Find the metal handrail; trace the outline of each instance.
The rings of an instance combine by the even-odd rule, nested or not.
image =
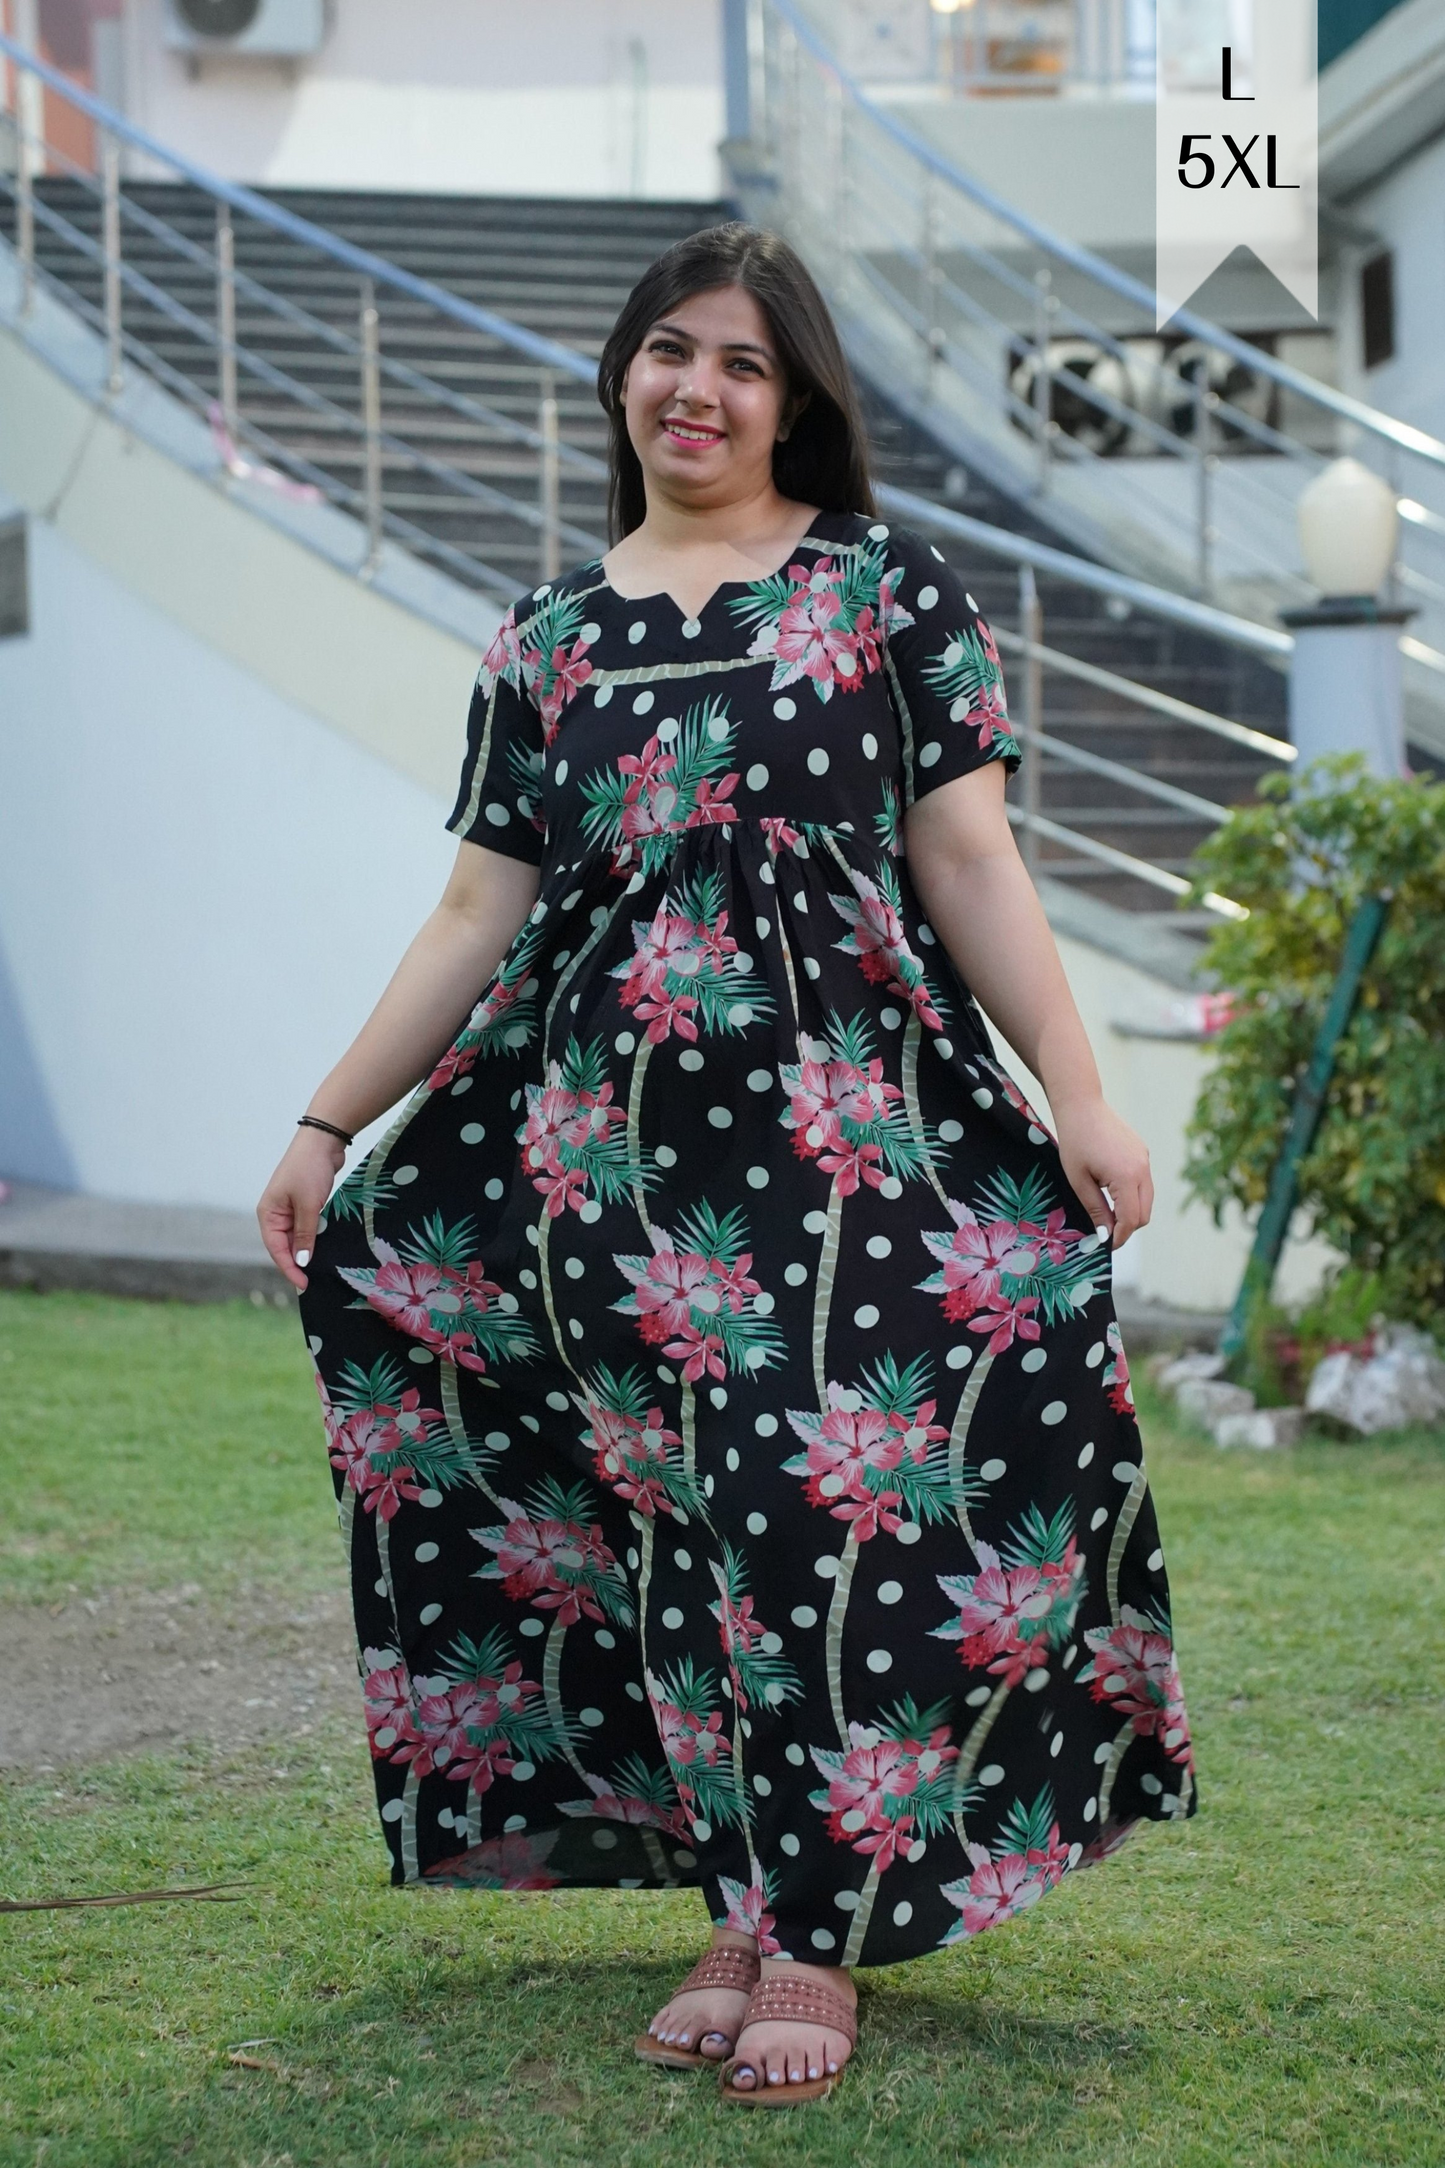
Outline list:
[[[1086,378],[1070,381],[1070,391],[1107,418],[1127,423],[1131,430],[1150,439],[1162,453],[1188,459],[1191,455],[1175,433],[1146,414],[1119,401]],[[952,246],[1021,299],[1037,301],[1036,285],[981,243],[956,235]],[[1212,394],[1216,418],[1264,448],[1289,454],[1299,451],[1291,440],[1217,394]],[[1083,337],[1121,361],[1129,358],[1123,342],[1075,306],[1054,300],[1060,314],[1051,329],[1054,338],[1069,333]],[[944,271],[937,274],[937,292],[980,329],[996,329],[998,321]],[[875,264],[860,264],[859,268],[870,283],[886,289],[891,306],[923,337],[930,331],[916,307],[894,288]],[[876,197],[869,206],[875,218],[883,217],[903,259],[917,270],[928,270],[921,250],[881,209]],[[1156,372],[1183,388],[1186,381],[1175,372],[1156,365]],[[1006,395],[1011,406],[1026,407],[1011,393]],[[1068,448],[1066,439],[1058,446],[1061,453]],[[950,341],[951,355],[960,350]],[[868,160],[882,174],[876,160]]]
[[[1026,725],[1010,721],[1012,736],[1069,766],[1122,784],[1126,788],[1151,796],[1210,825],[1218,825],[1229,815],[1227,807],[1148,774]],[[1027,649],[1031,644],[1009,635],[1006,643],[1011,647]],[[1006,645],[1004,630],[994,627],[994,638],[1000,646]]]
[[[1216,714],[1137,681],[999,628],[995,635],[999,645],[1035,660],[1050,670],[1120,696],[1174,720],[1192,725],[1282,763],[1293,763],[1298,757],[1295,745]]]
[[[423,473],[444,482],[476,501],[539,530],[549,524],[545,512],[511,496],[445,462],[435,460],[391,431],[369,423],[238,342],[234,352],[260,380],[312,412],[341,424],[344,430],[374,442],[376,451],[401,455]],[[161,314],[204,344],[219,345],[217,329],[122,259],[112,261],[104,247],[47,205],[37,200],[34,210],[39,221],[68,240],[77,250],[99,264],[123,286],[141,295]],[[558,536],[590,552],[597,545],[597,536],[553,517]],[[128,333],[124,344],[150,359],[154,351]],[[351,351],[365,358],[363,341],[346,342]],[[113,311],[108,306],[101,319],[108,322]]]
[[[412,365],[382,353],[378,364],[383,375],[424,394],[430,399],[533,450],[543,449],[543,434],[512,417],[454,390]],[[258,300],[282,320],[301,328],[334,350],[357,358],[362,351],[359,339],[266,286],[247,273],[232,266],[225,271],[236,290]],[[134,223],[197,266],[214,274],[221,268],[216,255],[136,201],[121,198],[121,218]],[[608,475],[606,462],[563,441],[557,448],[563,463],[598,479]],[[91,176],[69,162],[72,177],[99,195]]]
[[[246,422],[246,439],[277,469],[287,469],[327,501],[366,520],[369,511],[364,490],[343,483],[290,446],[286,446],[253,421]],[[462,551],[390,509],[384,510],[384,527],[419,557],[431,557],[464,576],[478,580],[501,595],[513,593],[516,583],[474,553]],[[148,371],[187,406],[209,415],[214,403],[184,374],[129,332],[121,333],[122,352],[139,358]],[[73,290],[61,287],[60,294],[66,305],[102,332],[106,329],[104,310]]]
[[[794,0],[769,0],[769,5],[851,101],[920,164],[1057,261],[1077,271],[1155,317],[1158,298],[1154,290],[1085,247],[1067,240],[1016,208],[877,103],[839,61]],[[1250,369],[1338,417],[1433,464],[1445,467],[1445,442],[1317,381],[1188,309],[1174,310],[1170,322],[1187,335],[1246,364]]]
[[[1011,823],[1058,843],[1117,871],[1178,897],[1190,894],[1193,884],[1182,876],[1131,855],[1039,814],[1011,805],[1006,809]],[[1248,908],[1212,890],[1202,898],[1206,908],[1220,916],[1241,920],[1249,916]]]
[[[968,153],[924,135],[922,119],[834,57],[840,26],[829,0],[736,0],[727,17],[734,43],[746,26],[747,86],[740,72],[728,154],[736,189],[750,214],[788,234],[817,275],[859,360],[954,456],[1043,513],[1069,547],[1275,626],[1285,605],[1312,597],[1294,546],[1297,499],[1308,480],[1347,447],[1374,466],[1403,505],[1396,577],[1424,611],[1403,654],[1419,695],[1436,705],[1445,668],[1445,599],[1412,583],[1405,570],[1445,532],[1445,439],[1383,413],[1275,355],[1185,308],[1159,332],[1156,299],[1147,283],[1049,229],[959,163]]]
[[[1212,635],[1251,653],[1284,660],[1294,652],[1293,635],[1135,579],[1088,560],[995,526],[890,485],[879,485],[874,494],[881,508],[974,544],[994,555],[1064,578],[1088,589],[1111,596],[1158,617]]]
[[[1171,621],[1213,634],[1247,650],[1284,659],[1293,651],[1293,638],[1288,634],[1120,574],[1082,558],[978,521],[905,491],[880,486],[877,495],[881,506],[975,544],[1018,565],[1028,564]],[[0,49],[33,71],[95,121],[175,167],[203,191],[313,245],[352,268],[375,266],[379,279],[435,304],[446,315],[498,335],[528,352],[535,346],[535,336],[488,311],[479,310],[429,282],[416,280],[367,251],[360,251],[248,190],[220,180],[191,161],[175,158],[160,144],[49,67],[25,54],[12,40],[0,34]],[[342,342],[351,353],[359,353],[361,344],[235,270],[234,281],[286,317],[326,335],[328,343]],[[202,340],[216,343],[215,329],[127,265],[122,272],[151,302]],[[94,242],[49,207],[38,201],[33,207],[41,222],[64,232],[66,238],[95,258],[101,254]],[[570,378],[595,384],[596,363],[552,341],[544,341],[549,360],[565,357]],[[262,358],[240,350],[259,375],[289,392],[295,382]],[[174,232],[174,242],[189,259],[219,270],[218,259],[185,236]],[[125,205],[150,232],[166,225],[141,206]],[[503,500],[525,523],[535,522],[534,507]],[[542,434],[515,423],[516,434],[537,448],[542,442]],[[297,463],[285,448],[268,438],[267,453],[283,461]],[[572,464],[586,462],[589,471],[603,472],[603,463],[577,451]],[[295,385],[305,404],[323,405],[321,398],[307,387]],[[338,407],[334,413],[355,429],[357,419]],[[457,474],[480,497],[487,487]],[[441,544],[438,552],[457,560],[461,555]],[[395,364],[397,371],[412,375],[408,364]],[[318,470],[308,465],[307,479],[315,480]],[[1229,731],[1243,731],[1245,726],[1227,725]],[[587,535],[584,546],[591,546],[597,538]],[[1204,711],[1189,711],[1184,720]],[[1132,681],[1118,680],[1120,689]]]
[[[20,102],[0,115],[16,146],[16,172],[0,182],[15,204],[24,316],[37,275],[100,331],[107,346],[107,392],[118,393],[128,357],[209,416],[210,397],[122,322],[123,297],[131,294],[217,360],[225,434],[256,446],[267,459],[358,515],[367,529],[362,574],[375,571],[384,532],[508,602],[521,584],[470,547],[461,548],[420,527],[383,499],[383,461],[412,470],[453,499],[467,500],[535,534],[541,576],[556,576],[563,544],[590,556],[602,546],[595,533],[562,518],[558,490],[562,470],[601,479],[606,463],[560,438],[556,394],[558,376],[595,383],[595,363],[430,284],[165,150],[110,109],[1,37],[0,47],[90,118],[99,129],[100,180],[43,136]],[[376,304],[378,282],[432,304],[445,316],[504,338],[531,361],[540,359],[537,428],[454,391],[421,369],[382,353]],[[350,268],[375,266],[382,278],[359,277],[359,338],[275,292],[235,266],[233,205]],[[537,456],[537,499],[510,495],[445,457],[436,457],[382,424],[381,387],[385,379]],[[314,342],[357,362],[361,399],[359,415],[236,338],[237,293]],[[359,492],[268,432],[257,415],[238,412],[238,363],[250,379],[349,438],[359,438],[363,486]],[[122,139],[140,144],[216,202],[214,247],[207,248],[123,192],[117,147]],[[123,236],[130,225],[215,280],[215,319],[210,321],[126,259]],[[37,227],[100,272],[103,299],[100,309],[34,257]],[[36,155],[45,168],[63,173],[81,188],[99,211],[99,239],[69,218],[33,186]]]

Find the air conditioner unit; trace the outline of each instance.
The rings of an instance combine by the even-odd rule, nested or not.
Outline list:
[[[167,0],[165,40],[168,47],[195,56],[210,54],[265,58],[298,58],[318,51],[325,34],[325,0]]]

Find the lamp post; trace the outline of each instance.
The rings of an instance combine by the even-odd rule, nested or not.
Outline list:
[[[1289,689],[1289,730],[1302,767],[1326,753],[1360,752],[1375,775],[1398,777],[1406,774],[1399,628],[1415,613],[1382,605],[1378,598],[1395,556],[1398,517],[1393,489],[1354,458],[1338,458],[1303,491],[1297,508],[1300,543],[1307,573],[1321,594],[1317,604],[1280,613],[1295,637]]]

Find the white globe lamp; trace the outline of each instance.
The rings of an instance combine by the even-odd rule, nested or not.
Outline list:
[[[1395,493],[1383,479],[1352,457],[1338,458],[1306,487],[1297,504],[1297,524],[1303,559],[1311,581],[1325,598],[1372,597],[1380,591],[1395,559],[1399,524]]]

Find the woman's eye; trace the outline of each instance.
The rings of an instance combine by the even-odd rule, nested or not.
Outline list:
[[[657,354],[680,355],[683,351],[680,345],[676,342],[663,339],[653,341],[650,345],[649,351]]]

